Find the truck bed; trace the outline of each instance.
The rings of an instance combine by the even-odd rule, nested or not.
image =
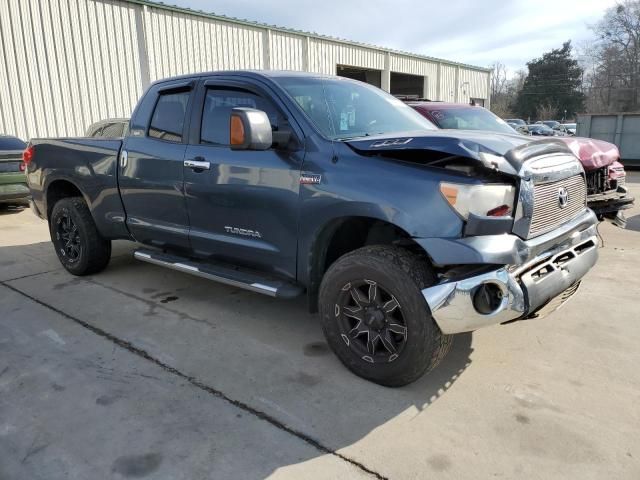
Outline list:
[[[120,237],[126,235],[125,214],[118,192],[117,175],[117,162],[122,143],[122,139],[80,138],[58,138],[54,139],[32,139],[30,145],[34,147],[35,154],[27,178],[35,206],[42,217],[47,218],[51,205],[50,198],[46,198],[43,192],[48,191],[50,197],[60,189],[74,188],[81,192],[89,206],[99,231],[106,237]]]

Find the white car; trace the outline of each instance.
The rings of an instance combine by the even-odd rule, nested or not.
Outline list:
[[[566,131],[571,135],[575,135],[576,133],[576,123],[565,123],[560,125],[563,127],[564,127],[565,131]]]

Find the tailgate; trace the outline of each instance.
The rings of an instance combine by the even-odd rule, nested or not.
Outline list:
[[[16,151],[0,151],[0,174],[7,173],[14,173],[22,171],[20,167],[22,163],[22,150]]]

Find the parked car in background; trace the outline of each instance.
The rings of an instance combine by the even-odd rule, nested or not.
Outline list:
[[[23,152],[26,147],[26,143],[14,136],[4,135],[0,135],[0,204],[26,204],[30,195],[24,171],[25,169],[22,156]]]
[[[559,137],[560,136],[573,136],[575,133],[575,128],[573,133],[563,124],[560,124],[553,130],[560,133]]]
[[[620,156],[618,149],[614,144],[594,139],[555,135],[553,130],[545,124],[529,125],[533,136],[554,137],[566,144],[580,161],[585,171],[587,183],[588,205],[598,216],[600,220],[606,218],[614,221],[615,225],[622,226],[626,223],[622,211],[633,206],[634,198],[629,195],[625,185],[626,174],[623,165],[619,162]],[[458,128],[479,129],[501,133],[505,133],[503,121],[487,109],[461,104],[442,104],[438,102],[406,102],[440,128]]]
[[[537,125],[544,125],[550,128],[554,131],[556,136],[566,136],[571,134],[559,121],[549,120],[544,121],[538,121],[534,123]],[[574,131],[575,133],[575,128]]]
[[[561,137],[557,139],[565,142],[581,162],[585,170],[587,185],[588,205],[596,214],[600,220],[605,219],[613,220],[616,225],[623,227],[627,224],[622,211],[632,207],[635,199],[629,195],[626,185],[626,173],[623,165],[620,161],[620,154],[616,145],[600,140],[578,137]]]
[[[512,123],[523,126],[527,127],[527,123],[522,119],[506,119],[504,120],[508,123]]]
[[[537,136],[543,136],[547,137],[556,136],[556,134],[553,129],[544,124],[540,123],[541,124],[534,124],[528,125],[530,135]]]
[[[560,126],[560,122],[559,121],[547,120],[545,121],[538,121],[534,123],[539,124],[540,124],[548,126],[550,128],[555,130],[556,128]]]
[[[360,376],[387,386],[407,385],[437,365],[450,349],[454,334],[496,324],[546,315],[572,296],[598,258],[597,218],[586,206],[586,186],[581,165],[564,143],[516,135],[504,121],[487,120],[487,111],[478,107],[479,122],[494,122],[508,134],[439,129],[397,99],[375,87],[349,79],[309,73],[226,71],[176,77],[151,84],[135,109],[125,138],[32,139],[25,153],[33,211],[48,220],[53,246],[62,265],[73,275],[92,275],[108,266],[112,239],[129,239],[145,244],[133,256],[146,262],[275,297],[292,298],[306,293],[311,311],[319,310],[326,340],[344,365]]]
[[[492,113],[484,107],[466,104],[441,102],[417,101],[407,101],[406,103],[436,126],[443,129],[472,130],[490,131],[507,134],[519,133],[504,120]]]
[[[525,135],[530,135],[527,125],[521,125],[517,123],[509,122],[506,123],[519,133]]]
[[[575,123],[564,123],[560,125],[565,129],[565,131],[571,135],[575,135],[576,133],[577,124]]]
[[[91,125],[87,130],[85,134],[86,137],[118,138],[125,136],[129,123],[129,118],[116,118],[114,119],[108,119],[99,121]]]

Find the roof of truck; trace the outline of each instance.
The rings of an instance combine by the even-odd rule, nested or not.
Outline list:
[[[220,70],[216,71],[211,71],[187,74],[159,79],[152,83],[156,84],[185,79],[198,78],[203,77],[219,75],[231,76],[236,75],[241,75],[253,77],[295,77],[318,78],[324,78],[339,79],[347,81],[356,81],[349,78],[319,73],[287,70]]]

